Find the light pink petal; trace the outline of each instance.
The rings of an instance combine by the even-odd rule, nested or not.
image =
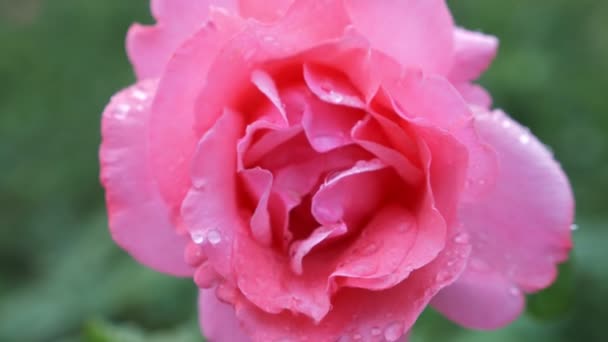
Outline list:
[[[380,161],[376,160],[358,162],[348,170],[342,171],[330,176],[320,187],[312,199],[312,214],[318,222],[324,225],[329,225],[345,221],[349,227],[356,227],[358,223],[368,215],[374,212],[379,204],[389,195],[395,184],[399,184],[396,180],[393,171]]]
[[[244,182],[245,187],[252,193],[257,201],[257,205],[250,221],[251,232],[255,240],[264,246],[269,247],[272,241],[272,225],[269,210],[269,203],[273,181],[272,173],[259,167],[254,169],[241,170],[240,174]]]
[[[521,313],[524,308],[525,302],[522,292],[516,287],[512,286],[504,276],[495,272],[481,272],[471,269],[470,264],[468,270],[453,284],[440,291],[433,299],[431,305],[450,319],[464,326],[479,329],[495,329],[515,320]]]
[[[237,235],[236,243],[234,247],[238,252],[234,256],[233,266],[238,287],[247,300],[261,310],[273,314],[278,314],[284,310],[308,316],[318,322],[330,311],[331,304],[329,295],[326,288],[327,278],[327,270],[319,272],[306,272],[302,275],[298,275],[292,272],[289,261],[282,252],[262,246],[253,240],[245,229],[240,229]]]
[[[270,152],[281,145],[290,140],[302,132],[302,128],[298,126],[294,126],[286,129],[282,126],[264,119],[259,119],[247,126],[245,135],[239,141],[237,145],[238,153],[238,166],[239,170],[254,165],[258,161],[266,156]],[[254,136],[263,136],[254,141]]]
[[[330,68],[307,64],[304,67],[304,78],[307,85],[312,92],[320,99],[328,103],[358,108],[363,108],[364,104],[357,90],[352,86],[347,78],[342,74]]]
[[[158,23],[150,27],[136,24],[131,27],[127,36],[127,52],[136,72],[138,79],[155,78],[160,76],[176,49],[208,21],[209,13],[209,6],[215,6],[234,13],[236,9],[234,0],[151,0],[152,12]]]
[[[243,331],[238,320],[237,320],[234,307],[231,305],[223,303],[217,298],[213,289],[199,290],[198,309],[199,307],[199,321],[202,332],[209,342],[250,342],[251,338]]]
[[[271,102],[281,115],[283,122],[278,123],[288,125],[289,123],[286,112],[285,106],[282,102],[276,85],[274,81],[270,75],[266,72],[261,70],[254,70],[251,77],[251,81],[253,82],[260,92],[262,92]]]
[[[231,266],[232,248],[235,231],[242,223],[239,219],[239,215],[236,194],[236,143],[243,130],[243,122],[239,114],[226,109],[224,114],[199,142],[198,147],[193,159],[192,172],[192,181],[193,187],[189,190],[182,207],[182,215],[194,242],[201,244],[204,252],[215,269],[219,274],[226,278],[233,277]]]
[[[341,2],[332,0],[320,0],[312,2],[305,0],[295,0],[293,5],[281,19],[272,25],[266,25],[255,22],[248,22],[246,27],[238,34],[234,36],[216,57],[207,77],[207,84],[199,95],[196,108],[198,113],[196,130],[203,133],[219,116],[223,107],[229,107],[246,112],[251,105],[251,99],[244,96],[251,73],[259,63],[280,60],[297,54],[321,43],[339,37],[343,32],[347,24],[347,17]]]
[[[454,85],[460,93],[468,104],[478,106],[482,108],[487,110],[491,108],[492,104],[492,98],[490,94],[482,87],[478,85],[466,82],[464,83],[458,83]]]
[[[240,13],[244,17],[251,17],[263,22],[272,22],[282,17],[294,1],[295,0],[238,0]]]
[[[334,224],[335,225],[323,226],[315,229],[310,236],[303,240],[294,242],[290,248],[291,260],[291,267],[294,272],[301,275],[303,272],[303,267],[302,263],[303,259],[312,249],[326,241],[343,235],[348,232],[348,228],[344,223]]]
[[[448,132],[460,142],[466,146],[469,153],[469,168],[467,172],[468,183],[463,195],[466,200],[474,200],[492,189],[497,167],[494,151],[480,139],[472,123],[473,113],[468,105],[454,87],[445,78],[438,76],[425,77],[417,73],[410,73],[396,83],[388,84],[387,86],[394,102],[395,111],[399,113],[403,119],[415,123],[419,126],[429,126]]]
[[[432,251],[437,249],[429,245],[430,241],[426,235],[435,232],[435,227],[418,227],[416,219],[407,209],[395,205],[386,207],[378,211],[367,225],[363,228],[362,233],[339,257],[340,263],[331,276],[331,281],[337,281],[340,287],[354,287],[377,290],[382,290],[393,286],[402,281],[415,269],[427,263],[435,257],[438,251],[431,254],[429,260],[425,255],[424,250]],[[415,256],[411,252],[416,243],[420,245],[416,249],[424,251]],[[439,241],[437,247],[442,248],[445,241]],[[418,261],[425,259],[422,263]]]
[[[391,147],[390,141],[385,137],[379,124],[374,120],[369,117],[357,123],[353,128],[351,134],[355,142],[363,148],[373,154],[384,163],[394,168],[395,170],[406,183],[412,185],[418,184],[423,178],[422,172],[402,154]]]
[[[345,2],[352,22],[355,29],[368,38],[373,48],[377,49],[394,58],[405,68],[418,68],[431,73],[446,74],[451,66],[453,43],[453,22],[448,8],[443,0],[386,0],[380,1],[358,0],[349,0]]]
[[[322,154],[318,154],[308,159],[300,158],[295,158],[293,162],[275,170],[274,172],[275,178],[275,190],[286,198],[295,199],[295,203],[298,204],[301,198],[312,191],[329,171],[342,170],[352,167],[357,161],[371,159],[372,155],[355,146],[347,146],[347,147],[334,150]],[[290,150],[287,144],[285,150],[278,150],[276,154],[284,153]]]
[[[450,80],[456,83],[470,81],[477,79],[489,66],[496,55],[498,44],[496,37],[477,32],[470,31],[457,27],[454,31],[454,49],[453,64],[448,76]]]
[[[440,289],[453,282],[461,273],[469,253],[470,244],[456,242],[460,240],[454,238],[459,232],[455,231],[447,241],[445,248],[438,257],[425,267],[413,272],[408,279],[389,289],[383,291],[343,288],[333,298],[333,308],[323,320],[321,324],[316,324],[306,317],[293,315],[287,312],[276,314],[269,314],[252,305],[248,301],[240,300],[236,302],[236,313],[244,328],[255,342],[280,340],[284,338],[291,341],[336,341],[342,337],[364,341],[395,341],[400,339],[410,328],[431,299]]]
[[[341,106],[330,105],[320,101],[312,99],[303,113],[302,124],[305,133],[311,145],[316,151],[321,153],[345,146],[353,143],[350,132],[356,123],[361,119],[363,112],[359,110]]]
[[[548,150],[527,130],[499,110],[491,114],[477,113],[475,125],[480,134],[497,152],[500,168],[494,191],[476,203],[468,203],[461,208],[461,215],[464,228],[470,233],[473,250],[467,272],[455,285],[456,289],[447,293],[453,296],[466,295],[472,291],[477,292],[481,289],[469,289],[477,280],[484,277],[490,279],[484,292],[488,302],[477,301],[475,306],[468,306],[461,311],[448,309],[450,303],[465,300],[449,295],[441,297],[445,300],[434,304],[451,319],[470,327],[488,329],[500,327],[511,321],[521,309],[521,298],[517,291],[531,292],[546,288],[556,277],[556,264],[565,260],[572,245],[570,227],[573,220],[573,197],[567,178]],[[502,307],[511,309],[498,311],[493,315],[484,318],[482,313],[490,310],[484,303],[494,308]],[[505,288],[515,295],[504,295]]]
[[[150,164],[162,195],[166,202],[171,206],[173,219],[179,219],[179,208],[191,184],[190,177],[190,170],[193,155],[200,137],[193,130],[195,113],[194,104],[197,95],[205,81],[205,74],[211,60],[212,52],[218,49],[226,33],[207,25],[200,30],[179,49],[173,57],[160,81],[158,95],[154,101],[150,115],[150,131],[149,136]]]
[[[101,180],[106,190],[106,200],[108,208],[110,230],[116,243],[126,250],[138,261],[158,271],[180,276],[190,276],[194,270],[185,263],[184,252],[189,237],[179,235],[170,220],[168,207],[164,203],[158,192],[147,163],[147,138],[150,103],[155,95],[156,82],[146,81],[127,89],[116,95],[104,111],[102,123],[102,143],[100,152],[101,172]]]

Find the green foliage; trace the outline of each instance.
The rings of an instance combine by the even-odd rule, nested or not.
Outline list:
[[[196,291],[191,281],[162,276],[141,266],[113,244],[108,233],[102,191],[98,184],[99,115],[112,93],[134,81],[124,50],[124,36],[131,21],[150,22],[146,0],[115,0],[93,1],[71,0],[0,0],[0,256],[0,341],[38,342],[201,341],[196,321]],[[551,146],[572,180],[577,199],[580,231],[575,232],[574,260],[560,268],[560,277],[555,286],[529,298],[528,312],[509,327],[496,332],[473,332],[458,327],[431,310],[425,313],[416,325],[412,341],[493,341],[604,341],[603,321],[608,315],[608,268],[605,264],[608,235],[604,196],[608,191],[608,108],[605,95],[608,78],[607,2],[594,0],[511,1],[497,0],[451,0],[456,19],[463,26],[493,33],[502,40],[498,59],[481,82],[493,92],[496,106],[504,108]]]

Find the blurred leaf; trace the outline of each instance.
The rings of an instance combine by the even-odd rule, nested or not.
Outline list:
[[[573,262],[572,259],[558,266],[558,276],[555,282],[548,288],[538,293],[527,296],[527,312],[536,318],[543,319],[553,319],[566,315],[573,305],[575,287],[573,273]]]
[[[86,325],[83,332],[83,342],[200,342],[204,341],[200,334],[195,322],[181,326],[174,330],[158,332],[147,332],[136,326],[131,324],[112,324],[108,322],[99,320],[93,320]]]

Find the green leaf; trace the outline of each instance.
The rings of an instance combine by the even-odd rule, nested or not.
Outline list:
[[[527,313],[538,319],[546,320],[550,320],[562,317],[569,312],[574,302],[575,287],[573,273],[573,262],[571,258],[568,262],[559,265],[558,270],[558,277],[552,286],[538,293],[527,296]]]

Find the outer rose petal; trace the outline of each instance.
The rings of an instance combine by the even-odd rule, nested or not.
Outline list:
[[[454,29],[454,49],[453,64],[448,76],[450,80],[456,83],[470,81],[477,79],[489,66],[496,55],[498,44],[498,40],[492,36],[459,28]]]
[[[199,319],[201,330],[209,342],[250,342],[251,340],[244,332],[237,320],[233,306],[220,302],[217,298],[213,289],[209,289],[199,291]]]
[[[134,67],[138,79],[160,76],[165,66],[176,49],[190,36],[207,21],[209,14],[209,6],[216,6],[236,14],[236,0],[151,0],[152,13],[158,23],[153,26],[145,26],[135,23],[130,29],[127,36],[127,52]]]
[[[230,33],[209,24],[202,28],[176,51],[166,69],[164,74],[159,83],[158,95],[155,99],[150,113],[150,162],[161,194],[166,202],[171,206],[173,217],[178,217],[181,204],[191,184],[190,175],[193,154],[200,136],[195,135],[193,128],[195,115],[194,110],[194,103],[197,95],[204,83],[207,69],[212,60],[214,51],[218,50],[222,43]]]
[[[467,270],[460,279],[441,294],[434,303],[435,307],[452,319],[468,327],[490,329],[502,326],[514,319],[522,308],[522,300],[519,291],[532,292],[548,286],[556,277],[556,264],[566,259],[572,243],[570,229],[573,219],[573,198],[567,178],[546,147],[526,130],[503,113],[498,111],[490,115],[482,113],[476,116],[475,123],[480,134],[497,152],[500,165],[500,170],[494,191],[478,202],[464,205],[461,209],[461,217],[466,230],[470,233],[473,246],[472,258]],[[478,295],[482,295],[482,300],[469,301]],[[468,305],[453,305],[466,301]],[[492,316],[483,314],[494,310]],[[485,279],[481,284],[478,279]],[[484,284],[488,287],[480,288]]]
[[[232,248],[235,232],[240,224],[237,202],[236,175],[236,142],[244,130],[242,119],[238,113],[226,110],[217,122],[200,141],[192,165],[192,180],[193,186],[189,191],[183,203],[182,214],[194,241],[203,245],[203,250],[216,271],[226,279],[232,279]]]
[[[405,68],[416,67],[428,72],[443,74],[447,73],[451,65],[453,42],[453,21],[444,0],[386,0],[380,1],[358,0],[347,0],[345,2],[354,27],[368,39],[373,47],[396,59]]]
[[[161,272],[182,276],[192,275],[193,269],[186,264],[183,257],[188,238],[178,235],[169,218],[169,211],[159,194],[147,164],[147,137],[150,102],[155,93],[156,82],[146,81],[123,91],[114,97],[104,112],[102,126],[102,144],[100,152],[101,168],[101,179],[106,191],[106,197],[109,214],[110,227],[113,239],[140,262]]]

